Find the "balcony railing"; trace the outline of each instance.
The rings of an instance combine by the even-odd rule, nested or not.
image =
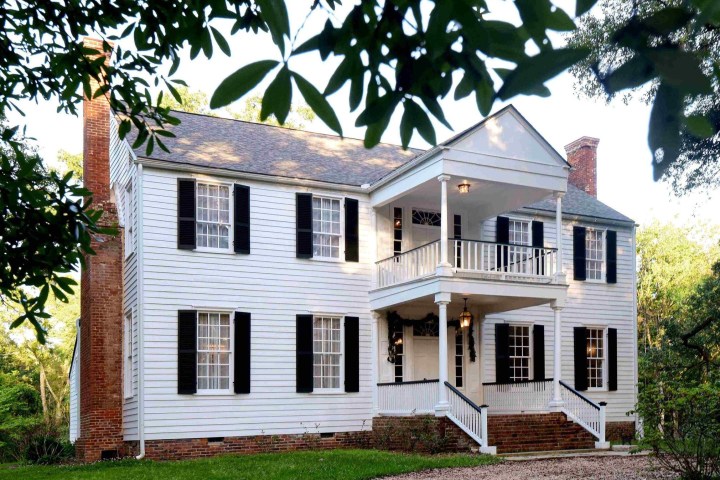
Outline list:
[[[434,413],[434,409],[438,402],[439,396],[438,379],[428,380],[378,384],[378,413],[388,415],[429,414]]]
[[[553,388],[552,379],[540,381],[527,381],[508,383],[483,383],[483,399],[490,407],[494,413],[502,413],[539,412],[548,411],[550,401],[552,397]]]
[[[448,247],[448,260],[456,272],[484,274],[491,278],[508,279],[531,279],[550,280],[556,272],[557,249],[549,248],[515,245],[464,239],[450,239]],[[437,240],[392,257],[376,262],[378,288],[390,286],[434,275],[440,258],[440,241]]]

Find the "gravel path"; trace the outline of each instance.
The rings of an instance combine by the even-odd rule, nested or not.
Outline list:
[[[580,479],[589,480],[619,480],[623,479],[648,480],[661,480],[678,478],[673,474],[663,469],[649,456],[641,456],[586,457],[588,456],[541,460],[519,461],[507,461],[500,464],[480,467],[434,470],[396,476],[387,478],[394,480],[482,480],[486,479],[501,480],[549,479],[560,480]]]

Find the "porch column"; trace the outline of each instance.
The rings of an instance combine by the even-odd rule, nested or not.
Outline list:
[[[372,374],[372,413],[374,417],[378,414],[378,396],[379,370],[378,359],[379,361],[379,339],[378,330],[381,319],[380,313],[374,311],[370,313],[372,318],[371,331],[371,352],[372,358],[371,362]]]
[[[552,408],[559,409],[563,404],[560,387],[561,373],[561,353],[562,349],[561,322],[561,314],[562,306],[555,302],[551,303],[551,307],[554,313],[554,349],[553,372],[553,395],[549,406]]]
[[[439,328],[439,357],[438,361],[439,369],[439,401],[435,408],[435,415],[439,417],[444,416],[449,409],[449,405],[445,383],[448,379],[448,368],[447,357],[448,353],[447,344],[447,307],[450,302],[451,293],[439,293],[435,295],[435,302],[438,306]]]
[[[564,196],[564,192],[555,192],[556,204],[556,243],[557,247],[556,262],[555,275],[557,283],[565,283],[566,280],[563,269],[563,255],[562,232],[562,197]]]
[[[447,175],[440,175],[437,180],[441,182],[441,220],[440,243],[440,259],[437,269],[437,274],[440,276],[448,276],[452,274],[451,270],[452,266],[449,262],[448,255],[448,226],[449,220],[448,216],[447,193],[447,183],[451,177]]]

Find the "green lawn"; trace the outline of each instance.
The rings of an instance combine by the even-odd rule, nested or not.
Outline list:
[[[442,455],[436,456],[410,455],[370,450],[334,450],[216,457],[211,459],[164,462],[126,460],[79,466],[31,466],[13,467],[5,465],[0,466],[0,480],[13,480],[58,479],[69,480],[82,479],[105,480],[159,480],[164,479],[213,480],[217,479],[252,480],[298,480],[302,479],[323,480],[359,480],[434,468],[474,466],[495,463],[497,458],[484,455]]]

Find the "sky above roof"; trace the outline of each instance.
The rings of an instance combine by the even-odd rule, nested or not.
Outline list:
[[[547,83],[553,95],[547,98],[533,97],[518,97],[510,100],[513,104],[556,150],[563,154],[565,145],[584,135],[600,138],[598,157],[598,199],[641,224],[649,223],[654,219],[684,223],[694,217],[720,224],[720,192],[700,193],[679,199],[673,196],[669,185],[652,181],[651,156],[647,144],[647,128],[650,108],[638,101],[627,105],[617,100],[609,105],[602,101],[579,98],[574,91],[572,75],[564,74]],[[200,89],[210,94],[225,77],[241,66],[253,61],[279,57],[269,35],[239,34],[229,39],[233,56],[229,58],[218,52],[212,60],[199,57],[190,63],[187,50],[177,76],[188,83],[192,89]],[[80,118],[56,113],[56,104],[45,102],[37,105],[28,103],[21,105],[27,115],[24,119],[16,115],[9,116],[11,121],[28,124],[28,134],[36,139],[41,155],[52,160],[60,149],[76,152],[82,151],[82,123]],[[454,130],[450,131],[436,122],[438,142],[443,141],[482,120],[472,97],[456,102],[451,96],[440,103]],[[335,58],[323,63],[317,56],[303,55],[291,61],[291,66],[322,90],[338,62]],[[357,113],[350,113],[347,105],[348,89],[347,85],[329,99],[337,112],[347,137],[363,138],[364,130],[353,126]],[[383,138],[384,142],[399,143],[399,114],[392,120]],[[289,2],[291,23],[304,20],[306,2]],[[310,33],[318,31],[324,19],[311,17],[304,28]],[[507,15],[509,2],[490,0],[493,8],[498,7],[499,16]],[[309,130],[328,133],[329,129],[318,120],[307,126]],[[572,13],[575,0],[557,0],[557,4]],[[410,146],[425,149],[429,146],[415,135]],[[267,78],[254,93],[262,93],[269,83]],[[496,111],[506,105],[498,103],[492,111]],[[299,99],[298,93],[294,92],[293,99]]]

